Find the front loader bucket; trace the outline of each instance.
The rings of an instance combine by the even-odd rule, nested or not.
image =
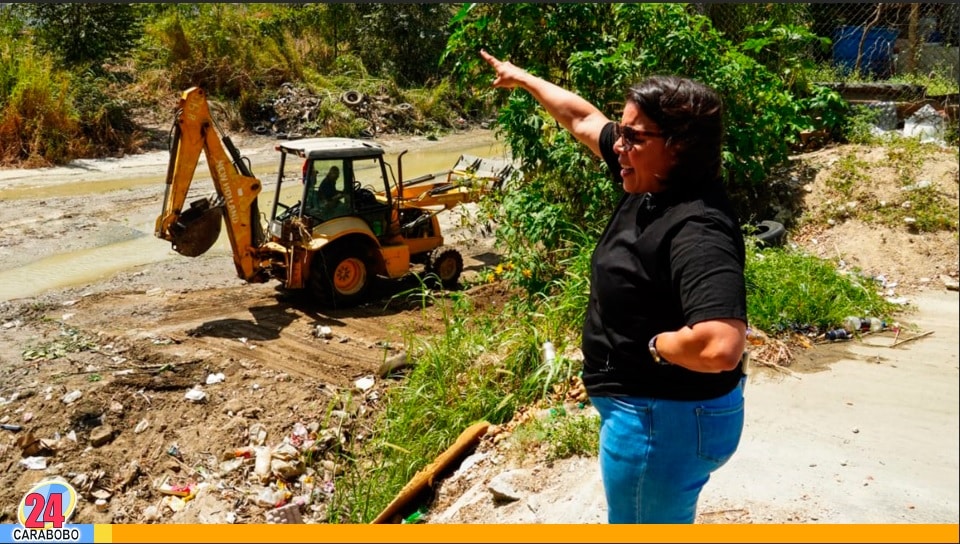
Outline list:
[[[170,228],[171,240],[173,249],[184,256],[193,257],[199,256],[209,250],[216,242],[220,234],[223,214],[220,206],[211,207],[209,200],[205,198],[191,203],[191,207],[180,215],[176,223]]]

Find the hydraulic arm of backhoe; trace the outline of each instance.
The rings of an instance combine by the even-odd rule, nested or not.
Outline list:
[[[210,114],[205,92],[196,86],[183,92],[176,114],[172,135],[163,209],[156,222],[155,235],[172,243],[173,249],[186,256],[197,256],[207,251],[216,241],[220,233],[221,220],[225,220],[238,276],[249,281],[255,281],[261,272],[258,260],[258,249],[263,240],[263,232],[256,200],[261,190],[261,183],[253,175],[229,137],[221,137]],[[192,202],[188,210],[182,210],[202,151],[205,155],[216,192],[216,199],[205,198]]]

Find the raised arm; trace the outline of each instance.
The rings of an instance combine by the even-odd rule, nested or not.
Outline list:
[[[521,88],[528,92],[545,108],[547,112],[565,128],[573,134],[576,139],[590,148],[596,155],[600,156],[599,139],[602,128],[610,121],[600,110],[578,95],[543,79],[533,75],[509,62],[497,59],[482,49],[479,55],[497,72],[493,82],[494,87],[510,89]]]

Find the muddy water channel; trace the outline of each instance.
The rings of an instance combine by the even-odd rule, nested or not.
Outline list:
[[[161,210],[168,153],[160,151],[116,159],[79,160],[63,167],[0,170],[0,301],[37,296],[49,290],[79,286],[110,278],[117,273],[172,259],[189,259],[171,251],[169,243],[154,237],[154,223]],[[403,178],[409,178],[449,170],[462,154],[505,159],[505,150],[489,130],[473,130],[432,141],[419,137],[381,141],[388,153],[386,159],[396,169],[398,153],[407,150],[402,160]],[[244,138],[234,136],[234,140],[243,155],[249,158],[254,173],[264,185],[261,195],[261,210],[269,210],[273,202],[279,158],[274,148],[276,141],[260,137]],[[201,158],[187,201],[209,195],[213,187],[205,161]],[[225,229],[208,255],[229,255],[230,249]]]

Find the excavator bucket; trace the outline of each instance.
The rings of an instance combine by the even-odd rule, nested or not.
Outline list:
[[[180,215],[177,221],[170,229],[172,248],[183,256],[194,257],[198,256],[209,250],[216,242],[219,237],[221,228],[223,215],[221,206],[210,206],[210,201],[205,198],[191,203],[191,207]]]

